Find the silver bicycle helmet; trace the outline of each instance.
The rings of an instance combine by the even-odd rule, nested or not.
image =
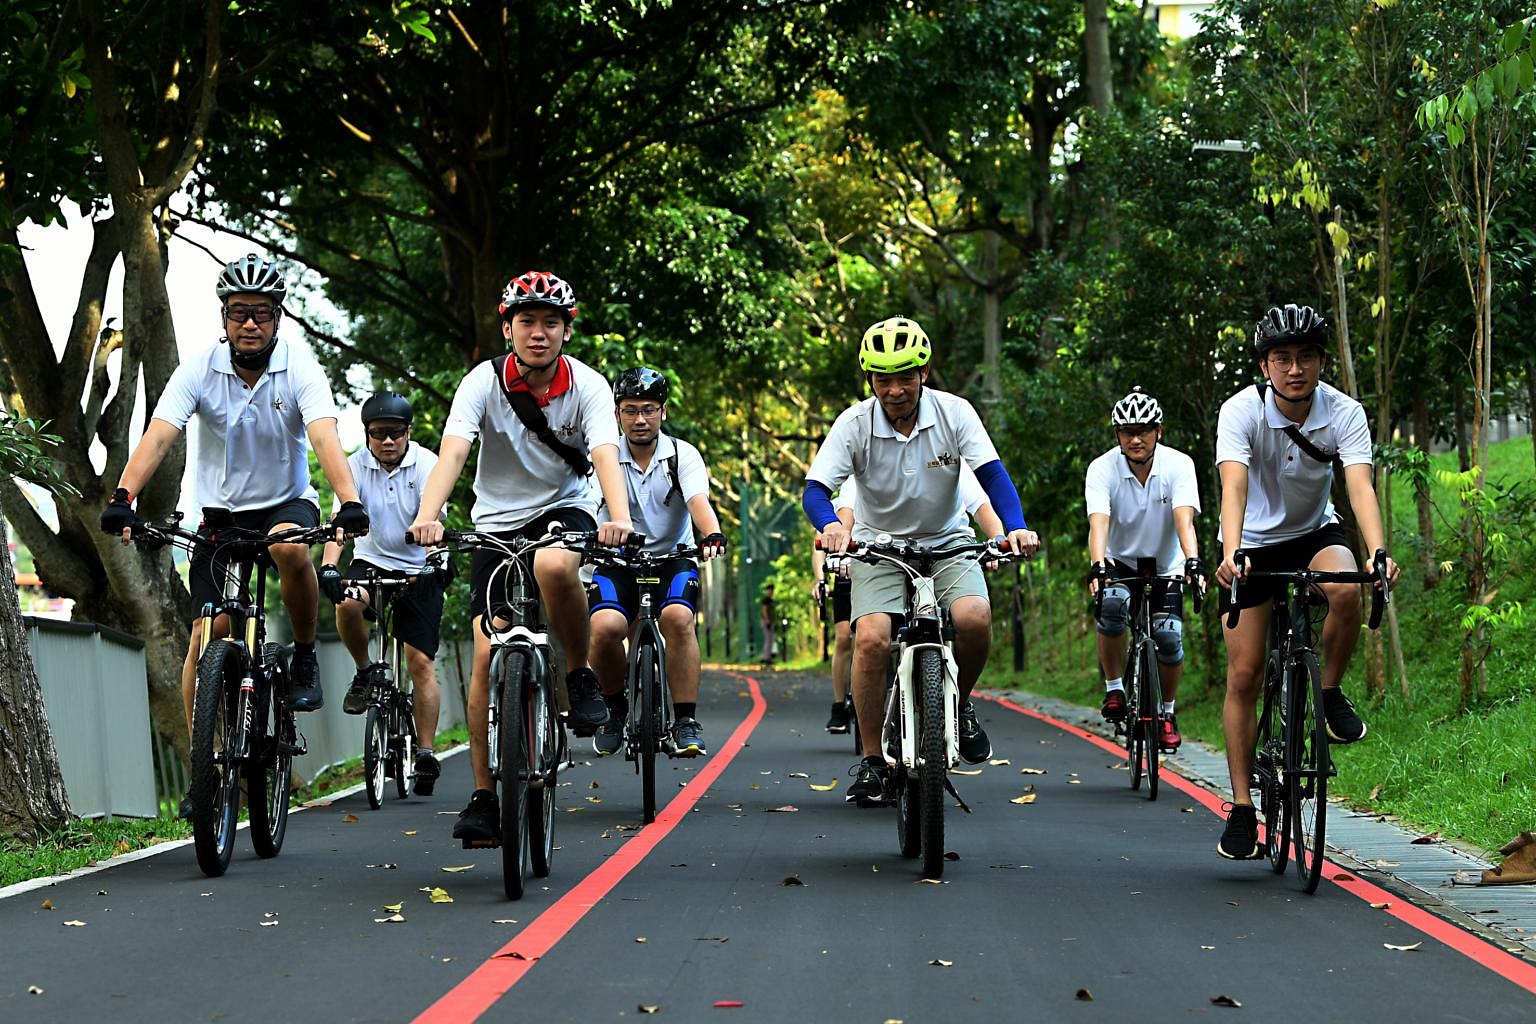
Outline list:
[[[246,293],[263,294],[271,297],[276,304],[281,305],[286,298],[287,285],[274,262],[254,254],[250,254],[226,265],[219,276],[216,285],[216,295],[222,301],[234,294]]]

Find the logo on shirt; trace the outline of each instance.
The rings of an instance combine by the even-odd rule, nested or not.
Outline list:
[[[275,411],[282,412],[285,408],[285,404],[282,399],[279,397],[274,399],[272,405]]]
[[[935,459],[931,460],[927,464],[927,468],[935,468],[951,466],[957,464],[960,460],[949,452],[945,452],[938,455]]]
[[[578,426],[575,421],[569,421],[554,428],[556,434],[562,438],[566,438],[573,435],[577,432]]]

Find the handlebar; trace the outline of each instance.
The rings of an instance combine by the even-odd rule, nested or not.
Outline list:
[[[1148,579],[1169,582],[1184,583],[1187,579],[1192,580],[1191,593],[1193,611],[1197,616],[1202,612],[1204,595],[1198,583],[1204,576],[1203,569],[1197,557],[1186,558],[1186,571],[1182,574],[1156,575],[1148,577],[1138,576],[1113,577],[1110,573],[1108,564],[1104,562],[1093,563],[1094,570],[1090,575],[1090,580],[1098,580],[1099,586],[1095,594],[1094,615],[1096,619],[1102,618],[1102,608],[1106,587],[1112,583],[1125,583]]]
[[[170,523],[138,519],[130,526],[133,541],[151,549],[175,544],[189,550],[200,547],[214,548],[232,546],[244,546],[262,549],[280,543],[304,544],[308,547],[334,538],[334,527],[327,524],[311,527],[295,527],[270,533],[224,524],[206,534],[190,531],[178,526],[182,515],[178,512]]]
[[[1385,605],[1390,602],[1390,585],[1386,574],[1387,552],[1382,548],[1374,552],[1370,571],[1323,571],[1308,569],[1286,571],[1248,570],[1240,576],[1234,577],[1230,586],[1230,607],[1225,621],[1227,628],[1235,628],[1241,612],[1238,602],[1239,581],[1243,579],[1271,579],[1302,584],[1314,588],[1327,583],[1376,583],[1372,590],[1372,605],[1368,625],[1371,630],[1378,630]],[[1240,549],[1233,553],[1233,562],[1241,566],[1246,562],[1246,553]]]

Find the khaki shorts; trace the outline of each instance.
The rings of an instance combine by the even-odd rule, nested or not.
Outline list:
[[[875,564],[853,561],[850,566],[851,590],[851,620],[856,623],[861,616],[873,613],[883,613],[900,616],[906,613],[906,573],[899,567],[885,563]],[[982,568],[974,557],[952,559],[942,564],[935,577],[935,592],[942,607],[948,609],[955,599],[963,597],[977,597],[990,600]]]

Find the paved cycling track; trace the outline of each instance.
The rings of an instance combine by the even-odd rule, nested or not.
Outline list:
[[[945,884],[924,884],[897,851],[893,812],[845,806],[850,741],[825,734],[825,675],[769,672],[750,677],[706,671],[701,709],[714,757],[665,763],[658,774],[673,802],[650,829],[638,830],[639,780],[622,760],[578,765],[564,775],[554,871],[517,904],[504,900],[497,851],[463,851],[448,833],[468,790],[467,757],[449,757],[437,795],[368,808],[361,793],[293,816],[282,856],[258,861],[242,831],[229,873],[217,880],[201,875],[189,845],[0,900],[0,1021],[609,1021],[646,1016],[673,1021],[870,1022],[1268,1020],[1530,1021],[1536,1018],[1536,967],[1333,866],[1315,897],[1261,863],[1229,863],[1214,853],[1221,826],[1212,795],[1168,781],[1155,804],[1129,790],[1126,775],[1100,743],[994,701],[981,708],[1000,764],[954,780],[975,814],[949,811]],[[424,890],[441,887],[453,901],[435,904]],[[399,903],[404,921],[378,924]],[[1032,783],[1035,802],[1012,804]]]

